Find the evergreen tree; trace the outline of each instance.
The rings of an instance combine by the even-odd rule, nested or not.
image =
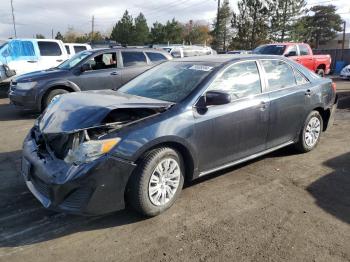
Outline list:
[[[55,38],[57,40],[62,40],[63,42],[63,37],[61,33],[58,31]]]
[[[301,15],[305,10],[306,3],[305,0],[270,0],[269,5],[269,9],[271,13],[270,28],[270,36],[273,41],[284,42],[282,41],[290,40],[292,28],[294,27],[296,17]]]
[[[133,42],[134,30],[133,19],[131,15],[130,16],[127,10],[126,10],[123,15],[123,16],[116,24],[112,29],[111,38],[112,39],[122,44],[129,44]]]
[[[152,28],[151,27],[150,37],[153,44],[158,43],[156,44],[165,43],[165,36],[164,25],[158,22],[154,22]]]
[[[233,41],[231,45],[232,48],[247,49],[253,49],[261,44],[267,42],[268,36],[268,30],[269,10],[267,5],[265,1],[259,0],[240,0],[238,3],[238,12],[233,14],[232,22],[232,26],[234,30],[234,34]]]
[[[135,29],[133,42],[137,45],[143,45],[149,42],[149,30],[145,16],[141,13],[135,18]]]
[[[167,21],[166,25],[164,26],[165,38],[165,42],[169,42],[173,44],[178,44],[182,43],[183,39],[182,38],[183,32],[183,28],[181,24],[173,18],[171,21]]]
[[[231,17],[231,11],[229,3],[229,0],[224,0],[224,1],[221,7],[219,8],[218,21],[216,20],[214,23],[214,30],[212,31],[213,41],[212,45],[214,49],[219,50],[226,50],[228,45],[228,43],[231,37],[231,29],[230,25]]]

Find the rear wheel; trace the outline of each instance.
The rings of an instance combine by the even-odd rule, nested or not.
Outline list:
[[[63,94],[70,93],[66,90],[62,89],[53,89],[55,90],[51,90],[46,96],[43,102],[43,106],[42,110],[44,110],[49,104],[57,99]]]
[[[321,116],[318,111],[312,111],[307,117],[300,135],[298,143],[296,145],[297,149],[302,152],[308,152],[312,150],[316,147],[319,142],[322,130],[323,130],[323,121]]]
[[[325,76],[325,72],[324,69],[317,69],[316,73],[320,76],[323,77]]]
[[[144,157],[131,178],[128,196],[129,204],[138,212],[148,216],[154,216],[159,214],[171,207],[181,193],[184,181],[184,167],[181,155],[171,148],[165,147],[153,150]]]

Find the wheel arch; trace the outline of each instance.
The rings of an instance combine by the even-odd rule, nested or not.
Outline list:
[[[323,130],[321,131],[326,131],[328,127],[328,124],[330,119],[331,113],[331,109],[325,109],[321,107],[317,107],[312,110],[315,111],[319,112],[322,118],[323,122]]]
[[[43,106],[43,104],[46,98],[51,91],[57,89],[63,89],[69,92],[75,92],[80,91],[80,88],[75,84],[71,82],[64,82],[66,83],[58,82],[53,82],[55,83],[50,83],[45,89],[40,96],[39,102],[40,106],[40,111],[42,110]]]
[[[197,160],[195,156],[194,152],[190,145],[189,145],[185,142],[178,140],[173,139],[171,140],[165,140],[161,140],[151,144],[146,147],[144,147],[138,152],[137,157],[135,162],[137,163],[142,160],[143,157],[149,152],[155,149],[163,147],[168,147],[173,149],[179,153],[182,157],[184,163],[185,169],[185,179],[186,181],[190,181],[194,179],[195,175],[195,171],[197,170]]]

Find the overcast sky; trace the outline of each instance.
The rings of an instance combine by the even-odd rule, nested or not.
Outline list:
[[[84,33],[91,31],[91,16],[95,16],[95,29],[104,33],[109,33],[114,24],[122,15],[126,9],[135,17],[139,12],[143,12],[147,19],[150,25],[156,21],[163,22],[174,17],[181,22],[185,22],[190,19],[197,20],[202,20],[206,22],[211,23],[216,14],[217,0],[123,0],[116,0],[112,1],[108,0],[13,0],[16,21],[17,37],[23,38],[25,37],[29,38],[38,33],[42,34],[47,37],[51,37],[51,30],[54,29],[54,35],[59,31],[64,34],[68,27],[73,27],[76,31]],[[6,39],[14,35],[11,12],[10,0],[0,0],[0,39]],[[331,1],[321,0],[308,0],[308,8],[313,4],[333,4],[338,6],[338,13],[348,13],[341,16],[347,21],[348,32],[350,32],[350,0],[335,0]],[[230,0],[231,6],[235,9],[237,0]]]

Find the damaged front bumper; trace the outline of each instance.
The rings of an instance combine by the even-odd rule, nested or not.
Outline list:
[[[29,189],[45,208],[71,213],[89,215],[99,215],[123,209],[125,206],[124,195],[128,180],[136,165],[108,154],[103,156],[98,159],[88,163],[78,165],[68,164],[64,161],[56,158],[47,152],[43,152],[38,147],[31,131],[26,138],[23,145],[22,167],[21,172]]]

